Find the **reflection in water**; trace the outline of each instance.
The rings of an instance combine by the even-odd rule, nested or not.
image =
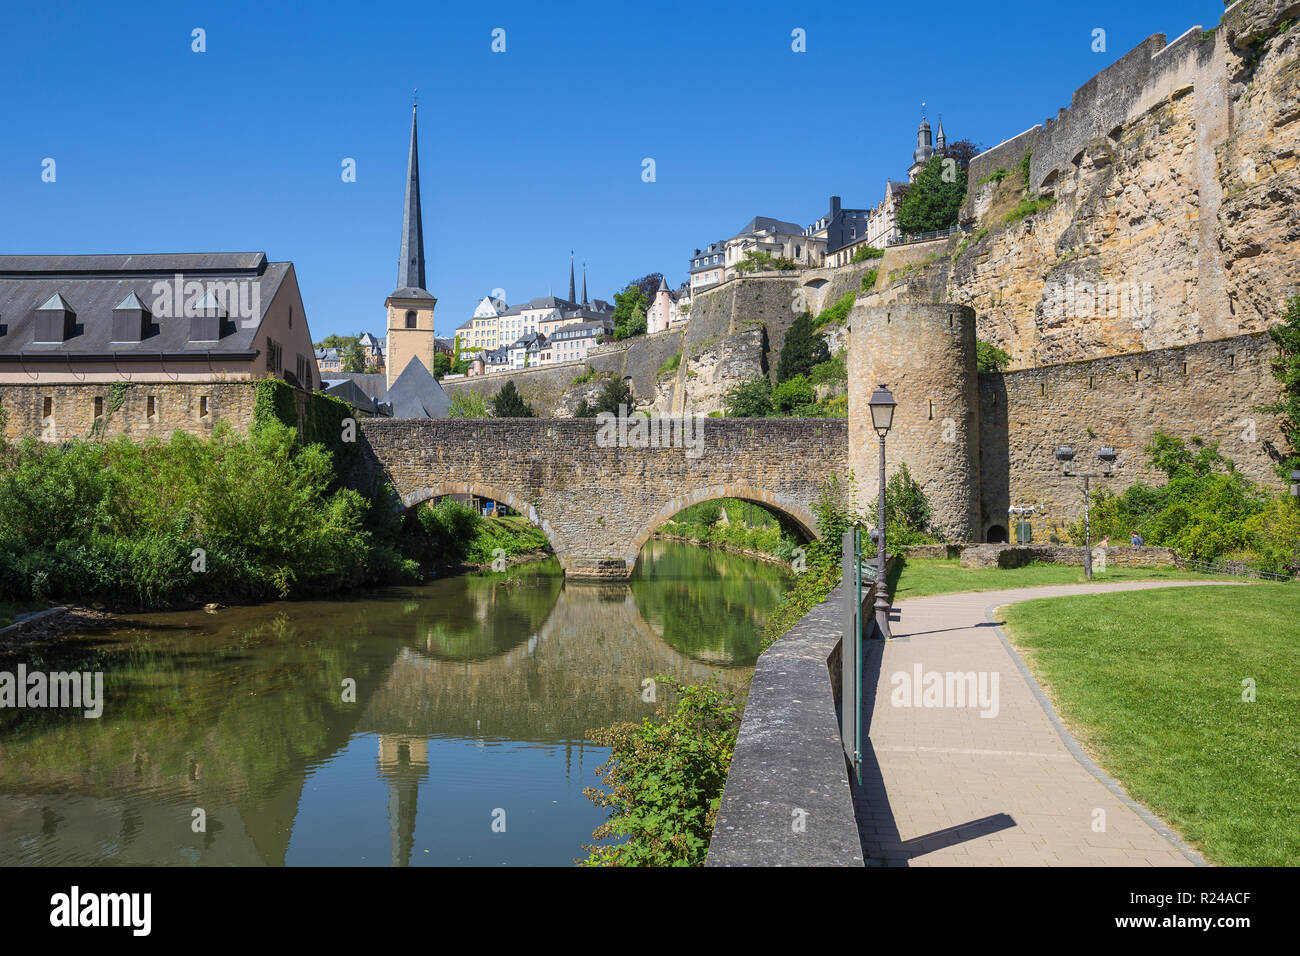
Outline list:
[[[347,600],[141,615],[120,630],[35,645],[0,661],[0,670],[103,670],[106,708],[98,721],[63,710],[0,710],[0,864],[475,864],[567,864],[605,815],[581,795],[608,752],[583,741],[588,728],[651,715],[657,705],[641,700],[642,679],[661,673],[696,682],[715,674],[732,687],[748,679],[763,621],[786,585],[777,568],[672,542],[651,542],[630,585],[566,585],[554,560],[513,569],[507,574],[469,575]],[[344,698],[344,680],[356,681],[355,703]],[[204,811],[206,830],[193,832],[196,808]]]

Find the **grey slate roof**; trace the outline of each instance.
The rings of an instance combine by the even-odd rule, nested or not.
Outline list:
[[[387,394],[390,415],[395,418],[447,418],[450,414],[450,399],[432,374],[418,358],[413,358],[394,382]]]
[[[356,383],[349,379],[323,379],[321,385],[324,393],[341,399],[349,403],[358,411],[365,414],[374,415],[380,413],[377,403],[359,387]]]
[[[764,229],[777,234],[794,235],[802,235],[803,227],[791,222],[786,222],[767,217],[757,216],[749,221],[734,238],[752,234]]]
[[[349,381],[354,384],[375,403],[383,402],[388,394],[386,373],[358,373],[330,372],[327,378],[323,378],[323,384],[332,382]]]
[[[58,256],[0,256],[0,361],[40,361],[58,357],[156,357],[160,353],[175,356],[246,356],[257,351],[256,330],[292,267],[291,262],[268,262],[264,253]],[[190,342],[190,319],[184,316],[169,318],[158,315],[157,303],[164,289],[170,297],[177,273],[184,281],[256,283],[260,314],[250,319],[224,319],[219,341]],[[71,336],[64,342],[35,343],[35,312],[56,295],[62,298],[77,317]],[[113,311],[123,307],[132,294],[154,313],[145,335],[139,342],[113,342]],[[155,283],[166,284],[155,294]],[[246,290],[249,303],[252,298],[252,288]]]

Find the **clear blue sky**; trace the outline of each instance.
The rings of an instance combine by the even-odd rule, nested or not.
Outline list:
[[[995,5],[942,2],[890,4],[647,3],[317,3],[296,9],[278,3],[112,4],[76,15],[55,4],[10,4],[0,42],[5,134],[0,153],[0,252],[33,254],[260,250],[295,263],[314,337],[383,328],[383,299],[395,286],[412,88],[419,87],[425,251],[440,334],[450,334],[489,290],[503,287],[511,303],[567,288],[569,249],[588,262],[592,295],[608,299],[631,278],[661,270],[674,286],[683,281],[692,249],[733,234],[755,214],[808,223],[821,216],[832,193],[856,208],[878,203],[886,178],[906,175],[922,100],[950,135],[991,146],[1055,114],[1076,87],[1151,34],[1179,35],[1193,25],[1218,23],[1223,0],[1160,0],[1058,4],[1012,0]],[[491,30],[506,29],[506,53],[491,53]],[[190,51],[194,27],[206,29],[207,53]],[[341,181],[343,158],[357,160],[357,183]],[[40,181],[45,157],[57,161],[57,182]],[[807,53],[791,51],[794,28],[806,30]],[[1106,53],[1092,52],[1094,28],[1106,29]],[[640,178],[645,157],[656,160],[657,182]]]

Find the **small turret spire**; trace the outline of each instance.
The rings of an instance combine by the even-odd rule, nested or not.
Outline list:
[[[571,249],[570,279],[569,281],[568,302],[576,302],[574,263],[574,253]]]
[[[587,276],[587,265],[584,260],[584,273],[582,297],[582,305],[587,307],[588,303]]]

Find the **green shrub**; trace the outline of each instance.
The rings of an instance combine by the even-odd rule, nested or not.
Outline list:
[[[735,694],[719,690],[714,679],[702,685],[685,685],[669,677],[656,676],[657,686],[675,691],[679,696],[675,709],[662,708],[656,721],[626,722],[586,732],[588,739],[611,750],[608,761],[597,769],[603,788],[587,787],[583,792],[597,806],[611,810],[610,819],[593,832],[593,839],[624,838],[616,845],[584,846],[590,855],[579,864],[586,866],[699,866],[704,864],[736,740],[741,711]]]
[[[977,370],[981,373],[987,373],[1000,372],[1012,362],[1012,356],[1008,352],[990,343],[977,339]]]
[[[658,376],[662,376],[666,374],[677,370],[680,366],[683,352],[679,351],[663,363],[658,372]]]
[[[852,309],[858,294],[850,290],[834,303],[823,310],[817,317],[813,324],[813,328],[820,328],[827,325],[843,323]],[[789,340],[789,333],[787,333],[787,343]]]
[[[724,398],[726,417],[738,418],[753,417],[766,417],[771,415],[773,409],[771,401],[771,384],[765,376],[758,376],[730,388]]]
[[[798,375],[777,385],[772,394],[772,403],[776,410],[788,415],[797,407],[814,404],[816,400],[815,391],[805,375]]]
[[[1023,197],[1019,205],[1005,215],[1003,224],[1010,225],[1051,206],[1055,201],[1054,197],[1039,198]]]
[[[885,254],[885,250],[867,245],[864,245],[857,248],[852,255],[850,262],[857,263],[871,259],[882,258]]]

